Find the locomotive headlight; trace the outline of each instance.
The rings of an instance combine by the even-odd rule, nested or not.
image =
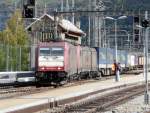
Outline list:
[[[58,70],[62,69],[60,68],[62,67],[58,67]]]
[[[44,67],[41,67],[42,70],[44,70]]]

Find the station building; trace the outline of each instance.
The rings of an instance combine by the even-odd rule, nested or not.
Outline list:
[[[26,27],[27,31],[28,31],[31,38],[30,37],[31,47],[31,56],[30,54],[31,63],[30,65],[32,70],[36,69],[35,68],[35,50],[37,45],[41,42],[58,41],[67,41],[74,44],[79,45],[81,44],[81,37],[85,36],[86,34],[81,30],[79,26],[78,27],[76,26],[68,20],[64,19],[61,17],[54,17],[47,14],[43,14],[42,16],[38,18],[33,22]]]
[[[40,42],[48,42],[54,40],[62,40],[67,41],[72,43],[81,44],[81,37],[85,36],[86,35],[80,28],[80,26],[76,26],[68,20],[64,19],[61,17],[54,17],[47,14],[45,14],[38,18],[35,18],[37,19],[25,28],[28,30],[31,37],[31,40],[32,44],[38,44]]]

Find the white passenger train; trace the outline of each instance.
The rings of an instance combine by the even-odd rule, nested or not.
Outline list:
[[[0,72],[0,85],[13,85],[26,84],[35,83],[35,75],[34,77],[35,73],[34,71],[17,71],[15,72]]]

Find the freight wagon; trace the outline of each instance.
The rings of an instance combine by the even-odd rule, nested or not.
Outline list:
[[[133,52],[129,52],[124,50],[117,50],[117,63],[120,63],[121,67],[121,73],[129,70],[134,70],[138,68],[142,69],[143,68],[144,60],[143,53],[139,52],[140,53],[136,52],[137,53]],[[97,52],[97,61],[99,62],[97,62],[100,73],[101,71],[102,76],[112,75],[115,73],[112,70],[112,65],[114,62],[116,58],[115,59],[116,53],[115,49],[107,48],[99,48],[97,47],[95,48]]]
[[[112,64],[114,63],[116,54],[114,49],[108,48],[98,48],[97,46],[96,50],[97,52],[98,66],[99,70],[103,76],[115,74],[114,73],[112,70]],[[126,68],[127,64],[127,54],[129,54],[125,51],[122,51],[118,50],[117,53],[117,60],[118,62],[116,63],[120,63],[120,64],[122,68],[122,69]]]

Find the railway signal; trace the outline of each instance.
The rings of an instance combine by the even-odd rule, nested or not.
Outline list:
[[[149,27],[149,21],[147,20],[142,20],[141,25],[143,25],[141,26],[145,28]]]
[[[24,5],[24,9],[23,14],[24,12],[23,17],[26,18],[33,18],[34,16],[34,9],[33,8],[29,8],[29,6],[28,5]]]
[[[134,40],[135,42],[139,42],[139,29],[134,29]]]
[[[35,6],[35,0],[28,0],[28,4],[32,6]]]
[[[140,25],[140,20],[139,16],[134,16],[134,20],[133,18],[134,24],[134,32],[133,30],[134,34],[134,42],[136,42],[136,43],[140,41],[140,33],[139,28],[135,27]]]
[[[134,18],[134,23],[137,23],[135,24],[139,23],[139,18],[140,17],[136,16]]]
[[[23,10],[23,16],[22,14],[23,18],[34,18],[35,12],[35,0],[27,0],[26,3],[25,5],[24,3]]]

